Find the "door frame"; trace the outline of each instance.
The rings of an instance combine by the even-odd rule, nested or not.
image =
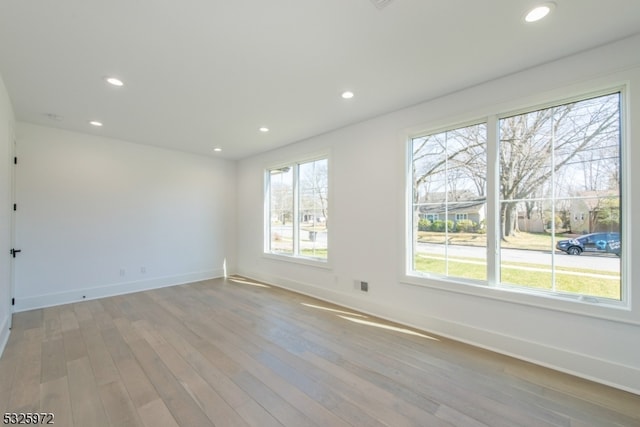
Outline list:
[[[17,152],[15,131],[14,124],[9,122],[10,166],[9,182],[11,202],[15,207],[16,201],[16,180]],[[11,255],[9,265],[9,274],[10,304],[9,329],[12,328],[13,313],[15,312],[15,306],[14,302],[15,294],[15,257]],[[11,248],[15,248],[16,242],[16,235],[15,231],[16,227],[16,218],[17,210],[10,206],[10,242]]]

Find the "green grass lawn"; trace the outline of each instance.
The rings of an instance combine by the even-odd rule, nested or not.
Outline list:
[[[303,249],[300,251],[301,255],[309,257],[326,259],[327,257],[327,249],[325,248],[318,248],[316,249]]]
[[[620,300],[620,278],[615,276],[610,278],[594,277],[588,276],[588,274],[602,274],[598,271],[583,269],[578,271],[567,268],[557,267],[555,278],[556,286],[554,291],[580,294]],[[474,263],[471,258],[449,258],[448,266],[443,259],[428,257],[420,254],[415,257],[414,270],[419,271],[483,281],[486,281],[486,265],[477,258]],[[506,284],[511,284],[523,287],[552,290],[552,275],[548,266],[519,263],[503,263],[501,271],[501,283]],[[581,274],[567,274],[572,272]]]

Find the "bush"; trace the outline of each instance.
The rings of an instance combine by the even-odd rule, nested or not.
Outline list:
[[[445,221],[439,220],[435,220],[431,225],[431,231],[442,232],[446,231],[445,230],[445,225],[448,231],[450,232],[455,230],[454,220],[450,220],[446,221],[446,226]]]
[[[471,220],[467,219],[465,220],[461,220],[457,221],[456,226],[458,232],[474,232],[477,228],[477,224]]]
[[[418,231],[430,231],[431,227],[431,221],[427,219],[420,219],[418,223]]]

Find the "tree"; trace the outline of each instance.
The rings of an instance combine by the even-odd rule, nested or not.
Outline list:
[[[500,119],[499,179],[501,235],[503,239],[517,232],[517,208],[520,203],[526,206],[530,214],[536,202],[568,198],[579,189],[585,190],[610,188],[619,181],[619,94],[615,93]],[[484,197],[487,176],[486,125],[476,125],[414,139],[413,144],[413,197],[415,216],[418,212],[420,198],[432,191],[459,192],[461,180],[465,181],[464,187],[472,182],[479,197]]]
[[[275,169],[270,172],[270,222],[276,219],[284,225],[292,220],[293,206],[293,185],[292,181],[293,175],[290,167],[287,167],[279,169]]]
[[[326,159],[322,159],[300,165],[300,195],[301,211],[310,212],[314,221],[318,219],[317,217],[321,216],[326,224],[328,221],[328,171]]]
[[[612,146],[611,141],[619,141],[619,114],[618,110],[619,96],[614,94],[527,113],[510,117],[500,120],[500,191],[502,203],[500,208],[501,222],[501,239],[511,235],[517,230],[516,206],[519,202],[537,192],[546,195],[546,199],[567,196],[565,183],[551,179],[563,176],[565,180],[577,179],[578,167],[574,173],[568,169],[564,175],[556,173],[576,163],[584,164],[584,156],[589,152],[601,152]]]

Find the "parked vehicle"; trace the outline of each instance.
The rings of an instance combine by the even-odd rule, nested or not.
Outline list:
[[[621,247],[620,240],[620,234],[616,232],[603,232],[599,233],[593,233],[587,234],[571,239],[557,241],[556,248],[571,255],[579,255],[583,252],[610,253],[620,256]]]

